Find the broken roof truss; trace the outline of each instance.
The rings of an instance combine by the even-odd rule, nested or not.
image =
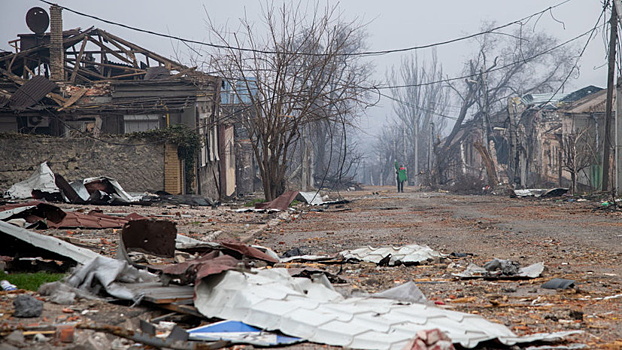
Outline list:
[[[64,62],[65,80],[73,84],[88,84],[102,80],[147,80],[160,77],[164,71],[168,77],[168,71],[176,71],[175,77],[190,73],[194,68],[187,67],[100,29],[92,27],[86,30],[75,29],[63,31]],[[33,34],[20,34],[20,47],[16,49],[16,53],[0,56],[0,67],[8,74],[26,79],[36,75],[44,75],[44,71],[50,68],[50,33],[41,35]]]

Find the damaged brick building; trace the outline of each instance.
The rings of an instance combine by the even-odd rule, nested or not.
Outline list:
[[[46,32],[48,25],[47,12],[40,8],[30,9],[26,20],[33,33],[21,34],[12,43],[15,52],[0,52],[0,134],[0,146],[4,159],[0,172],[0,189],[26,177],[39,163],[47,161],[54,170],[67,178],[106,175],[115,178],[130,191],[164,191],[174,194],[195,193],[217,199],[235,192],[235,159],[233,149],[233,125],[220,122],[220,97],[221,79],[176,62],[98,28],[62,30],[61,7],[50,6],[50,31]],[[137,133],[176,127],[186,133],[194,133],[201,142],[186,158],[180,144],[165,138],[145,138],[129,137]]]

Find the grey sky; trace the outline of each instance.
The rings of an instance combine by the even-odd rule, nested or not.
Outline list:
[[[504,24],[527,16],[563,2],[563,0],[469,0],[428,1],[416,0],[343,0],[338,3],[346,18],[358,18],[364,22],[370,22],[367,26],[369,50],[385,50],[434,43],[478,32],[483,21],[494,21],[498,24]],[[201,1],[197,0],[169,1],[159,0],[109,0],[105,1],[59,0],[60,5],[116,22],[124,23],[137,27],[200,41],[208,41],[205,20],[205,10],[209,11],[210,16],[215,23],[235,25],[245,12],[251,18],[255,17],[260,8],[258,0]],[[531,30],[544,30],[564,41],[572,38],[593,28],[602,9],[602,2],[598,0],[572,0],[553,10],[529,21],[524,28]],[[64,11],[64,29],[80,27],[84,29],[93,26],[104,29],[144,47],[170,57],[177,51],[184,57],[190,52],[185,46],[170,40],[114,26]],[[34,0],[0,0],[0,49],[11,50],[8,41],[17,38],[17,34],[30,32],[25,23],[25,14],[29,8],[37,6],[48,10],[50,5]],[[606,86],[606,66],[605,35],[600,29],[580,61],[580,78],[570,82],[570,90],[589,85]],[[438,47],[438,57],[446,74],[450,77],[460,75],[463,62],[472,55],[473,40]],[[390,100],[382,99],[377,107],[369,108],[361,126],[367,130],[373,130],[392,113]],[[391,65],[398,64],[404,52],[374,58],[376,69],[376,79],[383,79]],[[577,51],[586,43],[586,36],[575,43]],[[419,50],[418,55],[424,59],[430,50]]]

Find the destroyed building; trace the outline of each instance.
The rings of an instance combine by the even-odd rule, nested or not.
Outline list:
[[[557,187],[571,187],[577,190],[586,190],[599,188],[602,177],[601,161],[598,156],[602,151],[604,136],[605,90],[594,86],[590,86],[568,93],[556,93],[529,94],[519,97],[508,98],[508,108],[490,116],[490,127],[487,133],[488,147],[483,147],[482,120],[473,120],[466,122],[455,138],[454,158],[459,160],[450,170],[450,178],[458,178],[461,174],[484,179],[494,176],[497,183],[512,184],[518,188]]]
[[[114,177],[130,191],[164,191],[174,194],[195,193],[215,198],[232,194],[235,190],[235,155],[233,151],[233,125],[220,122],[220,78],[200,72],[194,67],[186,66],[98,28],[62,30],[61,7],[51,6],[51,30],[47,32],[47,13],[41,8],[32,8],[26,19],[33,33],[21,34],[11,43],[15,52],[0,52],[0,134],[0,149],[4,150],[4,164],[0,170],[0,187],[5,187],[24,178],[41,163],[46,161],[59,173],[69,179],[103,175]],[[169,139],[152,134],[151,139],[128,137],[138,132],[144,132],[175,127],[187,133],[194,133],[203,143],[192,153],[185,155],[180,143],[176,144]]]

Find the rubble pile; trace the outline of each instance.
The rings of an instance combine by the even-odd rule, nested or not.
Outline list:
[[[389,245],[355,245],[360,239],[339,236],[337,215],[349,220],[340,207],[347,203],[352,208],[367,200],[288,206],[297,195],[289,193],[284,201],[275,201],[274,212],[267,203],[257,211],[241,211],[234,207],[199,208],[188,205],[103,207],[84,204],[53,204],[43,201],[24,200],[0,207],[0,230],[9,274],[25,259],[35,266],[49,262],[66,267],[67,275],[61,281],[45,284],[36,292],[7,287],[0,295],[1,342],[19,348],[68,348],[73,347],[129,349],[139,345],[157,348],[188,349],[221,348],[239,344],[296,348],[310,342],[354,349],[438,349],[477,348],[483,345],[509,349],[516,344],[573,342],[573,348],[588,347],[583,334],[594,324],[578,306],[582,300],[609,305],[622,298],[622,293],[588,295],[580,289],[585,280],[563,278],[545,261],[488,257],[448,249],[436,250],[433,244],[421,245],[403,235]],[[316,219],[336,229],[318,234],[322,227]],[[383,225],[390,230],[399,226],[387,222]],[[307,233],[299,235],[293,233],[301,229]],[[554,321],[558,327],[547,326]],[[314,210],[319,204],[324,210]]]

